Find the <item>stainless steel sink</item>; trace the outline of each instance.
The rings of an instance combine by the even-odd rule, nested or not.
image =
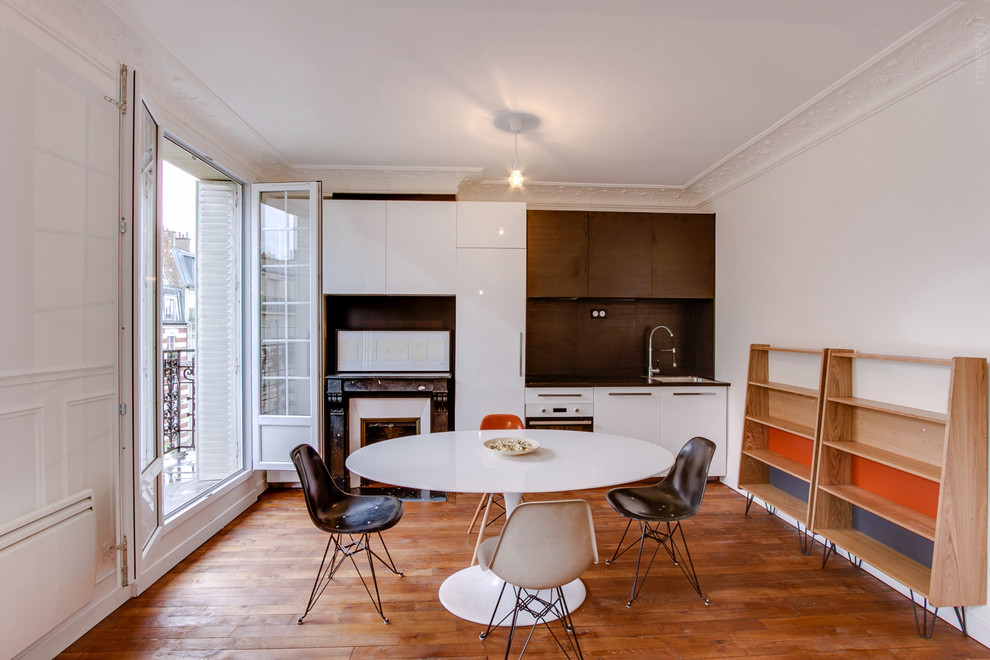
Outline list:
[[[648,382],[673,383],[710,383],[714,382],[713,380],[701,377],[693,376],[653,376],[651,377],[646,377]]]

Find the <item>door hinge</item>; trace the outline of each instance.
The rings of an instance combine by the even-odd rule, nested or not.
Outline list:
[[[120,76],[119,89],[120,99],[119,101],[108,96],[104,96],[104,100],[116,106],[122,115],[126,115],[127,111],[127,75],[128,69],[126,65],[121,65],[119,76]]]
[[[126,415],[127,410],[126,405],[125,403],[121,403],[120,405],[119,403],[119,415],[124,416],[122,415]]]
[[[127,224],[125,219],[121,219],[119,223],[119,232],[122,234],[126,233]]]
[[[128,546],[127,537],[124,536],[121,543],[115,546],[114,549],[123,553],[121,560],[121,586],[125,587],[129,585],[128,572],[128,555],[127,550]]]

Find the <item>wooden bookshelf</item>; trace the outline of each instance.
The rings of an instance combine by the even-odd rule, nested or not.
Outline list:
[[[821,385],[824,379],[826,350],[813,350],[770,346],[766,344],[753,344],[750,349],[739,478],[739,485],[751,495],[780,510],[807,527],[809,522],[813,495],[814,470],[818,450],[821,415]],[[816,361],[819,373],[819,388],[812,388],[770,379],[771,353],[794,354]],[[805,484],[803,492],[789,492],[773,484],[776,472],[785,474]]]
[[[892,577],[936,607],[978,605],[986,603],[987,541],[987,361],[983,358],[930,359],[831,351],[828,355],[823,397],[823,411],[812,504],[811,528],[816,533]],[[894,361],[907,365],[944,367],[949,370],[946,414],[856,396],[853,374],[858,364],[866,360]],[[917,552],[883,542],[854,524],[854,512],[859,508],[910,533],[931,543],[919,542],[916,547],[931,548],[931,556],[919,559]],[[911,385],[899,377],[899,388]]]

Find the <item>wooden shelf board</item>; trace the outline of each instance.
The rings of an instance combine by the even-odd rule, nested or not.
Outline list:
[[[750,381],[749,385],[762,388],[818,399],[819,391],[815,389],[774,382],[764,382]]]
[[[811,467],[800,462],[774,452],[764,449],[749,449],[743,451],[743,454],[784,472],[801,480],[810,484],[811,476]]]
[[[768,484],[743,484],[738,485],[743,489],[801,522],[807,525],[808,509],[807,503],[780,489]]]
[[[819,490],[826,492],[927,539],[934,541],[935,537],[935,519],[857,486],[846,484],[841,485],[819,485]]]
[[[802,437],[812,440],[815,440],[815,428],[808,426],[799,424],[786,420],[765,415],[751,415],[746,415],[746,419],[756,423],[775,428]]]
[[[854,397],[829,397],[828,401],[855,407],[863,408],[932,423],[945,425],[947,419],[947,414],[892,404]]]
[[[815,533],[824,537],[919,594],[927,598],[930,592],[931,570],[926,567],[857,530],[849,528],[814,529]]]
[[[822,351],[821,350],[778,347],[762,345],[753,345],[752,350],[795,353],[821,355]]]
[[[952,366],[952,359],[916,357],[875,354],[851,352],[835,352],[830,355],[836,357],[891,361],[912,363],[919,364],[928,364],[944,366]]]
[[[843,452],[861,457],[929,480],[937,483],[941,483],[941,466],[925,462],[906,456],[861,443],[844,441],[840,442],[823,441],[822,446],[833,448]]]

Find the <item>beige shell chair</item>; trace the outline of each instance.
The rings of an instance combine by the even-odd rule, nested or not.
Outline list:
[[[505,582],[487,628],[479,637],[484,639],[511,615],[512,619],[504,658],[509,657],[519,612],[527,612],[535,619],[519,658],[524,653],[538,624],[542,622],[566,656],[571,655],[547,621],[560,620],[569,649],[579,658],[583,658],[566,601],[561,587],[578,578],[598,557],[593,520],[589,504],[583,500],[558,500],[521,503],[511,512],[499,536],[487,539],[479,546],[478,557],[482,571],[491,571]],[[495,617],[506,587],[511,585],[515,598],[513,611],[496,624]]]

